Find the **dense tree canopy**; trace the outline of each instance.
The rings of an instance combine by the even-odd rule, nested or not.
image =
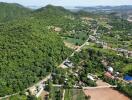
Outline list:
[[[48,30],[43,22],[42,22],[38,20],[28,18],[24,19],[10,22],[3,24],[0,25],[0,77],[0,96],[1,96],[23,90],[23,89],[36,82],[40,79],[44,77],[48,73],[52,71],[52,68],[58,65],[69,55],[70,51],[70,50],[65,47],[64,48],[64,43],[63,43],[61,38],[55,33]]]

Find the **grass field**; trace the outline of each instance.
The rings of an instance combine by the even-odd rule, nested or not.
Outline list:
[[[85,96],[82,90],[78,89],[66,89],[65,94],[64,100],[85,100]]]
[[[81,45],[85,42],[89,35],[86,34],[88,33],[83,32],[85,33],[81,33],[75,34],[77,35],[73,38],[67,37],[66,36],[65,41],[75,44],[73,45]],[[79,38],[76,38],[77,37]]]
[[[84,41],[80,39],[71,38],[67,38],[66,41],[67,41],[74,44],[74,45],[78,45],[76,44],[80,45],[84,43]]]
[[[93,44],[88,45],[90,46],[84,46],[83,49],[89,49],[87,48],[92,49],[99,51],[103,53],[107,53],[106,54],[108,53],[110,55],[115,55],[116,57],[117,53],[117,52],[112,50],[99,48],[95,47],[95,45]]]
[[[53,88],[51,92],[51,96],[52,100],[62,100],[63,90],[62,88],[54,87]]]

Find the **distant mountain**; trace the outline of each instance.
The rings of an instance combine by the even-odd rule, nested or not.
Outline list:
[[[35,13],[41,13],[49,15],[50,14],[55,14],[56,15],[57,14],[61,16],[63,15],[70,14],[72,13],[68,10],[67,10],[64,8],[60,6],[47,5],[47,6],[41,8],[36,10]]]
[[[26,15],[31,12],[31,9],[23,7],[24,6],[14,3],[6,3],[0,2],[0,22],[3,22],[15,19],[16,18],[22,17],[22,16]]]
[[[28,6],[26,7],[34,10],[41,8],[41,6],[37,6],[31,5],[32,6]]]
[[[76,7],[74,7],[81,10],[90,11],[92,12],[95,11],[110,12],[114,12],[117,11],[115,12],[120,11],[118,12],[127,11],[131,11],[132,9],[132,5],[124,5],[120,6],[102,6],[88,7],[80,7],[82,6],[78,7],[80,6]]]
[[[88,12],[100,13],[104,12],[102,13],[114,13],[112,12],[116,13],[117,16],[122,17],[126,19],[130,16],[128,15],[132,15],[132,5],[124,5],[120,6],[102,6],[88,7],[80,7],[82,6],[78,7],[80,6],[74,8],[76,8],[76,9]]]
[[[120,6],[102,6],[88,7],[74,7],[77,9],[89,12],[99,13],[102,12],[107,13],[111,13],[116,12],[116,13],[124,15],[125,13],[125,16],[128,14],[132,13],[132,5],[124,5]]]
[[[74,14],[68,10],[65,9],[65,8],[58,6],[47,5],[47,6],[41,8],[34,11],[31,16],[40,20],[45,21],[45,23],[49,24],[50,25],[56,25],[54,26],[63,25],[65,22],[65,24],[69,22],[70,20],[71,22],[71,18],[74,17]]]

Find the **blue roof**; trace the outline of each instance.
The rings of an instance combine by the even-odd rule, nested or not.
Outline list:
[[[132,80],[132,76],[126,75],[124,76],[124,80],[129,81],[131,81]]]

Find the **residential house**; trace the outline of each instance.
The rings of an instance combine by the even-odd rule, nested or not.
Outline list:
[[[114,79],[114,77],[111,73],[107,72],[104,74],[104,75],[109,78]]]

